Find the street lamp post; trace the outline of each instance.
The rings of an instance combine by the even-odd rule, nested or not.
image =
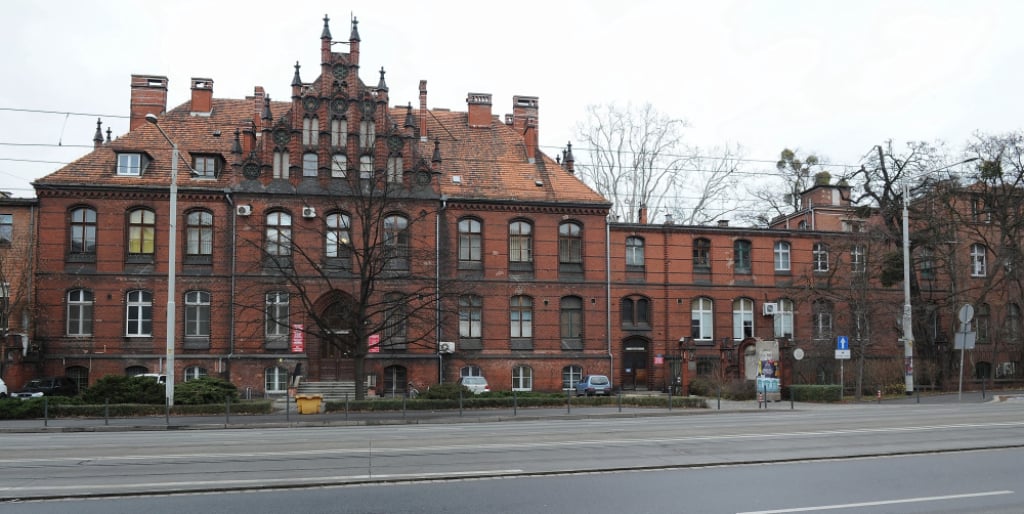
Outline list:
[[[168,254],[168,276],[166,314],[166,366],[165,389],[166,401],[168,406],[174,406],[175,348],[176,311],[175,297],[176,273],[176,227],[178,187],[177,182],[177,174],[179,154],[178,146],[159,125],[157,116],[149,112],[145,117],[146,121],[154,125],[172,147],[169,216]]]

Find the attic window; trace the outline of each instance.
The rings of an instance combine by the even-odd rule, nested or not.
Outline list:
[[[215,178],[220,166],[220,160],[218,156],[214,155],[204,155],[201,154],[193,156],[193,163],[192,167],[194,171],[192,176],[199,178]]]
[[[116,172],[118,176],[140,176],[145,163],[141,153],[122,153],[117,155],[117,168]]]
[[[459,175],[453,175],[452,178],[452,183],[457,184],[461,184],[462,182],[461,176]]]

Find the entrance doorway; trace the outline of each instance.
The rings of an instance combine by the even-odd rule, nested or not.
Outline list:
[[[622,358],[622,375],[620,381],[622,388],[628,390],[648,390],[648,363],[649,359],[648,344],[647,340],[637,339],[629,339],[624,342]]]

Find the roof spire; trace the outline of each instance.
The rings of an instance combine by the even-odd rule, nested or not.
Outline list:
[[[264,99],[264,106],[262,114],[260,119],[268,121],[268,126],[270,121],[272,121],[272,115],[270,107],[270,97],[266,96]]]
[[[358,24],[358,19],[353,16],[351,24],[352,28],[350,38],[351,41],[361,41],[357,28]]]
[[[383,65],[380,70],[380,77],[379,82],[377,86],[377,91],[389,91],[385,81],[385,70]]]
[[[411,101],[407,104],[407,111],[404,126],[406,128],[415,128],[416,124],[415,120],[412,114]]]
[[[231,153],[237,155],[242,155],[242,150],[240,140],[240,133],[241,133],[240,129],[236,127],[234,134],[234,140],[232,144],[232,148]]]
[[[294,87],[303,85],[301,80],[299,71],[300,67],[299,61],[296,61],[296,64],[294,65],[295,71],[291,85]]]
[[[436,165],[440,165],[442,161],[439,148],[439,138],[435,138],[433,154],[431,162]]]
[[[111,143],[112,139],[111,140],[112,133],[112,129],[108,126],[107,130],[106,131],[106,143]]]
[[[98,148],[103,142],[103,137],[102,133],[101,124],[102,124],[101,119],[98,118],[96,124],[96,129],[93,140],[95,149]]]
[[[330,40],[332,38],[329,27],[329,18],[326,13],[323,19],[324,24],[321,36],[321,39],[326,39]]]

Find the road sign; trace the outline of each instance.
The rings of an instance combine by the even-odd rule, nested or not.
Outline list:
[[[976,337],[977,333],[973,331],[969,332],[959,332],[955,333],[954,342],[954,349],[966,349],[971,350],[975,348]]]
[[[847,360],[851,359],[851,352],[849,349],[843,350],[838,350],[838,348],[835,352],[835,359],[842,360]]]
[[[849,350],[849,345],[848,336],[837,336],[837,345],[836,350]]]

